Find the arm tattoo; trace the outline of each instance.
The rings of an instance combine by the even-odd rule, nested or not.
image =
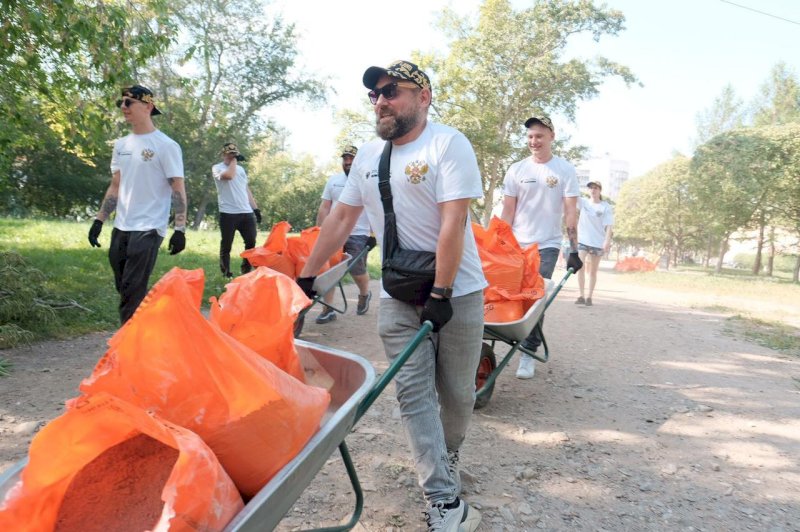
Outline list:
[[[108,195],[104,200],[101,206],[100,212],[105,215],[106,220],[116,210],[117,202],[117,197],[113,195]]]
[[[183,195],[178,191],[173,191],[171,201],[172,199],[172,206],[175,213],[174,224],[175,227],[185,227],[186,223],[186,202]]]
[[[567,227],[567,233],[570,244],[571,251],[575,253],[578,249],[577,236],[577,231],[576,227]]]

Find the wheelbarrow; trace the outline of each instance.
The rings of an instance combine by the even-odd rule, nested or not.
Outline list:
[[[545,279],[545,295],[534,303],[528,310],[523,317],[515,321],[500,323],[485,322],[484,327],[484,342],[482,346],[481,355],[476,375],[476,394],[475,409],[481,409],[489,403],[493,392],[496,379],[513,357],[517,351],[527,354],[542,362],[547,362],[549,358],[549,349],[542,330],[541,321],[545,311],[550,305],[573,271],[571,267],[556,286],[551,279]],[[534,329],[538,329],[542,342],[542,354],[529,350],[522,346],[522,342]],[[498,365],[494,349],[497,342],[501,342],[510,345],[510,349]]]
[[[316,277],[313,287],[316,293],[310,305],[305,308],[299,313],[294,325],[294,335],[297,339],[302,332],[305,316],[315,304],[320,303],[324,307],[340,314],[346,313],[348,305],[342,281],[345,276],[350,272],[355,263],[368,253],[373,248],[365,246],[354,258],[345,252],[341,261]],[[344,304],[340,307],[325,302],[324,297],[330,290],[333,290],[338,286]]]
[[[376,381],[375,371],[368,361],[357,355],[300,340],[295,341],[296,348],[313,356],[319,364],[333,379],[330,404],[317,432],[293,459],[282,468],[244,507],[226,527],[225,532],[265,531],[273,530],[322,468],[332,453],[338,448],[355,495],[355,507],[347,524],[315,529],[308,532],[334,532],[351,530],[357,523],[363,509],[363,491],[345,441],[346,436],[374,402],[432,329],[432,322],[426,321],[381,377]],[[27,460],[22,460],[0,475],[0,502],[4,499],[7,492],[16,485]]]

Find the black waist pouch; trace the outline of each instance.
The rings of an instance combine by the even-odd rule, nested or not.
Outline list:
[[[435,273],[436,254],[431,252],[395,248],[393,255],[385,260],[382,266],[382,279],[383,287],[389,295],[398,300],[417,305],[423,305],[429,296],[434,283]]]

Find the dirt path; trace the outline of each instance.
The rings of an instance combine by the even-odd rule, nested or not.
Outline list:
[[[593,307],[575,306],[576,284],[571,280],[547,313],[546,335],[551,346],[551,362],[539,364],[533,381],[514,379],[515,360],[500,376],[490,405],[477,412],[462,453],[465,497],[484,514],[480,530],[733,530],[800,531],[800,362],[725,334],[724,316],[675,305],[675,296],[626,285],[624,276],[602,271]],[[65,342],[52,342],[0,353],[15,362],[13,378],[0,380],[0,472],[24,455],[35,428],[57,415],[102,353],[107,335],[97,334]],[[392,391],[385,392],[346,439],[365,490],[365,508],[358,529],[372,531],[423,531],[423,506]],[[353,498],[340,459],[336,453],[281,524],[282,531],[330,524],[348,519]],[[308,320],[302,338],[365,356],[381,373],[387,367],[376,331],[377,298],[368,316],[350,314],[322,327]]]

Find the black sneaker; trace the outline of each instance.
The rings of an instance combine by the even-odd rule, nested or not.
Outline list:
[[[367,313],[369,309],[369,305],[371,298],[371,292],[370,290],[366,296],[358,295],[358,302],[356,311],[357,315],[362,315]]]
[[[575,304],[585,304],[586,302],[585,298],[582,296],[576,299]]]
[[[318,324],[324,324],[336,320],[337,317],[335,311],[331,309],[322,312],[316,319],[315,322]]]

